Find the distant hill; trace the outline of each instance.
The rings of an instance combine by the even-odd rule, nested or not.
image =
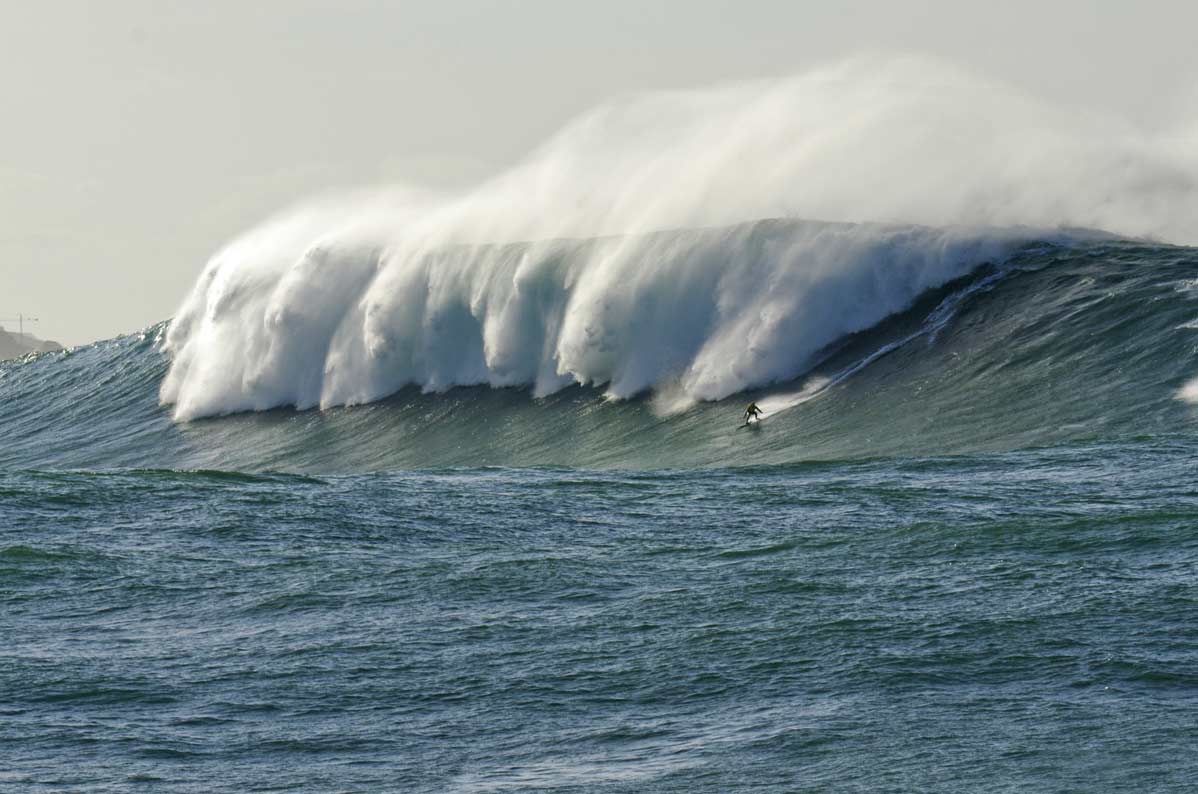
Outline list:
[[[0,328],[0,360],[19,357],[32,352],[49,352],[64,349],[58,342],[41,340],[30,334],[21,334],[10,332]]]

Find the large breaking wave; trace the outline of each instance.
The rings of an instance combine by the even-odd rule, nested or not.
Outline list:
[[[603,387],[571,386],[537,398],[524,389],[462,388],[431,394],[414,385],[383,400],[350,409],[257,411],[178,423],[157,393],[172,363],[160,347],[169,325],[75,350],[0,364],[0,468],[188,468],[327,472],[479,465],[682,468],[984,452],[1063,444],[1102,465],[1101,443],[1165,444],[1191,437],[1198,417],[1184,384],[1198,367],[1198,249],[1075,235],[1064,239],[1000,243],[1004,257],[959,266],[970,273],[916,296],[909,308],[819,350],[810,369],[796,379],[662,417],[660,397],[605,400]],[[853,229],[798,222],[767,222],[735,232],[761,241],[819,236],[821,229],[835,240]],[[744,400],[752,397],[768,412],[758,429],[737,431]],[[873,229],[886,259],[904,232],[892,229]],[[938,239],[939,233],[916,227],[905,233],[912,240]],[[689,322],[685,307],[664,313],[682,326]],[[976,248],[987,254],[995,243],[988,238]]]
[[[166,467],[331,472],[439,466],[540,465],[672,468],[984,452],[1063,444],[1163,443],[1194,428],[1198,362],[1198,239],[1198,148],[1180,135],[1147,135],[1106,120],[1066,115],[935,62],[860,60],[787,80],[632,99],[587,114],[512,171],[458,195],[402,189],[301,206],[234,240],[210,260],[175,318],[140,334],[0,366],[0,468]],[[736,432],[743,400],[752,397],[770,414],[760,430]]]
[[[308,206],[275,219],[227,246],[209,262],[172,324],[164,345],[172,361],[160,393],[179,419],[282,406],[325,407],[374,401],[412,384],[431,392],[466,385],[523,386],[545,396],[572,384],[596,385],[617,399],[652,391],[659,410],[670,411],[796,376],[811,367],[829,345],[911,306],[918,296],[1064,227],[1091,228],[1176,242],[1195,242],[1198,172],[1191,140],[1181,135],[1150,135],[1112,121],[1056,110],[938,62],[906,58],[856,60],[785,80],[632,98],[594,111],[573,123],[515,169],[463,194],[445,195],[405,189]],[[782,215],[821,219],[824,223],[750,222]]]

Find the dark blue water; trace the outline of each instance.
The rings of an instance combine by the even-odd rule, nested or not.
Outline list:
[[[1105,241],[1041,247],[928,293],[907,311],[835,345],[811,374],[748,395],[765,400],[803,392],[811,375],[831,385],[745,432],[735,430],[744,396],[664,416],[646,399],[612,402],[581,386],[538,399],[519,389],[406,390],[373,405],[324,411],[277,410],[177,423],[156,396],[168,363],[157,344],[162,328],[65,353],[0,364],[0,791],[609,792],[1190,792],[1198,775],[1198,417],[1184,387],[1198,372],[1198,255],[1191,249]]]
[[[981,456],[695,472],[609,472],[493,469],[310,478],[193,472],[11,473],[1,476],[0,742],[6,765],[0,783],[11,790],[312,791],[1187,791],[1198,774],[1194,745],[1198,696],[1198,489],[1193,482],[1193,441],[1174,438]]]

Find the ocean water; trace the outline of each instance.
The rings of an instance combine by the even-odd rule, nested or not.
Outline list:
[[[839,226],[830,245],[856,269],[818,345],[786,347],[794,370],[755,369],[728,399],[678,399],[668,383],[616,400],[603,380],[536,389],[539,351],[526,384],[409,382],[367,404],[309,407],[323,390],[304,354],[257,344],[200,349],[189,378],[167,388],[182,348],[170,324],[92,346],[0,363],[0,791],[807,792],[1188,792],[1198,773],[1198,515],[1196,416],[1186,385],[1198,372],[1198,250],[1088,234],[984,233],[984,242],[947,245],[940,233],[867,229],[865,245],[845,251]],[[785,271],[784,249],[807,262],[809,226],[772,222],[727,234],[656,242],[692,263],[727,249]],[[642,371],[646,361],[699,362],[683,335],[665,336],[656,359],[643,346],[615,347],[611,373]],[[208,356],[239,354],[258,375],[234,382],[193,380]],[[441,368],[413,365],[423,378],[462,369],[481,348],[469,323]],[[886,263],[911,259],[910,245],[935,248],[936,276]],[[862,289],[897,299],[841,324]],[[665,283],[626,302],[625,321],[647,300],[661,312]],[[767,408],[761,426],[737,429],[748,398]],[[180,418],[174,395],[212,409]],[[227,309],[237,318],[254,302],[243,294]],[[774,287],[811,289],[810,278]]]
[[[755,791],[1187,791],[1195,777],[1198,520],[1192,442],[1148,438],[998,454],[691,471],[599,471],[493,468],[311,477],[202,471],[26,472],[0,475],[4,525],[0,744],[6,761],[0,787],[15,791]]]

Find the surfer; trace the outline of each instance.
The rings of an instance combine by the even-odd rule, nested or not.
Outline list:
[[[744,423],[748,424],[751,420],[755,418],[759,421],[762,413],[755,402],[751,402],[745,410],[744,419]]]

